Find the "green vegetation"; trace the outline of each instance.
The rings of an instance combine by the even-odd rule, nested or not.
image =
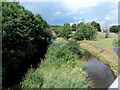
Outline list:
[[[109,30],[111,31],[109,32],[118,33],[120,30],[120,26],[113,26],[112,27],[111,26]]]
[[[48,49],[45,60],[44,60],[41,64],[35,71],[31,70],[29,70],[24,79],[22,83],[21,81],[22,87],[27,88],[88,88],[86,87],[90,86],[90,82],[86,79],[87,75],[84,69],[85,63],[85,61],[79,60],[78,55],[75,51],[76,47],[73,46],[73,44],[72,44],[68,42],[64,42],[60,40],[56,40]],[[76,46],[79,45],[75,43],[74,42],[74,46],[76,44]],[[82,54],[80,49],[79,55],[80,54]],[[69,49],[71,48],[72,50]]]
[[[120,39],[116,38],[118,39],[114,39],[113,44],[114,47],[120,47]]]
[[[72,31],[72,29],[69,23],[65,23],[63,26],[59,26],[57,25],[53,26],[53,30],[57,35],[58,36],[63,38],[66,39],[70,38],[70,35]]]
[[[118,57],[114,51],[111,49],[115,47],[113,43],[114,39],[118,37],[118,35],[116,34],[109,34],[109,38],[105,38],[103,34],[98,34],[97,37],[96,41],[92,41],[88,40],[82,41],[80,45],[81,47],[82,48],[86,50],[96,57],[109,67],[114,73],[115,77],[118,75],[118,64],[119,60],[118,62]]]
[[[52,26],[51,26],[44,20],[40,14],[38,14],[34,15],[32,12],[27,10],[17,2],[3,2],[2,5],[2,17],[0,20],[2,19],[2,41],[3,39],[2,48],[2,53],[3,65],[2,63],[3,88],[6,88],[11,86],[14,84],[21,82],[20,84],[21,84],[23,88],[87,88],[91,86],[91,82],[87,79],[88,75],[85,69],[85,65],[86,61],[81,59],[83,55],[84,51],[81,49],[84,49],[94,55],[104,63],[110,66],[110,67],[115,73],[117,75],[116,73],[118,68],[117,60],[117,56],[112,50],[112,48],[119,46],[120,42],[120,40],[116,39],[118,34],[114,35],[113,35],[106,33],[106,35],[98,34],[97,35],[97,31],[101,31],[100,24],[94,21],[87,23],[81,22],[77,24],[73,24],[71,27],[69,23],[64,23],[63,27],[58,25]],[[119,29],[119,27],[114,27],[114,26],[110,28],[110,32],[114,32],[117,33]],[[56,40],[51,44],[50,40],[56,38]],[[37,69],[34,69],[34,66],[36,66],[38,65]],[[73,31],[77,31],[75,33],[71,32]],[[0,73],[1,71],[1,64],[0,66]],[[79,40],[82,43],[78,43]],[[25,72],[27,74],[24,76]],[[62,38],[57,38],[57,37],[61,37]],[[37,64],[40,63],[40,65]],[[32,66],[31,68],[29,67]],[[23,76],[24,78],[21,77]]]
[[[82,24],[77,30],[74,36],[75,39],[80,40],[85,40],[83,39],[90,40],[94,40],[96,37],[97,31],[94,26],[93,26],[89,24]]]
[[[98,34],[97,37],[98,38],[94,41],[87,41],[89,42],[96,46],[103,48],[110,49],[114,48],[113,43],[114,39],[118,37],[118,34],[109,34],[109,38],[105,38],[103,34]]]
[[[36,62],[37,60],[37,58],[43,57],[51,38],[51,34],[50,31],[48,31],[49,26],[46,21],[45,22],[39,14],[35,15],[31,12],[27,10],[17,2],[3,2],[2,5],[2,37],[3,43],[2,43],[3,69],[3,86],[7,87],[10,84],[15,83],[15,80],[19,81],[18,78],[21,75],[23,75],[23,72],[27,72],[25,71],[31,64],[35,63],[35,60],[32,60],[32,58],[36,57]],[[38,54],[39,52],[39,56]],[[14,77],[14,81],[13,79]]]
[[[52,26],[52,29],[58,37],[60,37],[60,33],[62,29],[62,26],[57,25],[53,25],[55,26]]]
[[[97,31],[101,32],[101,29],[100,24],[94,21],[92,21],[91,24],[93,26],[97,29]]]
[[[63,28],[60,33],[60,36],[66,39],[70,38],[70,35],[72,31],[72,29],[69,23],[65,23],[63,26]]]

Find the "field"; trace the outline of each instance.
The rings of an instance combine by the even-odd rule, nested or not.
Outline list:
[[[118,36],[117,34],[109,34],[109,37],[107,38],[106,39],[104,34],[98,34],[97,36],[97,40],[95,41],[87,41],[89,42],[96,46],[107,49],[111,49],[114,48],[113,44],[112,44],[114,39],[119,37]]]

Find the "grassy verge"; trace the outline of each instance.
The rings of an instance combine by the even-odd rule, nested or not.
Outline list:
[[[87,74],[84,67],[85,65],[85,61],[79,59],[79,55],[83,54],[81,53],[83,52],[76,47],[73,47],[78,45],[73,45],[73,43],[68,43],[60,38],[56,40],[55,41],[49,48],[47,52],[45,60],[41,63],[41,64],[35,71],[32,69],[29,70],[24,79],[21,83],[22,87],[25,88],[88,88],[90,86],[91,82],[86,79],[87,75]]]

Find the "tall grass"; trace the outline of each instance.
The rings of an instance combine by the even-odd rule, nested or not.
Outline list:
[[[29,70],[25,77],[21,83],[22,87],[25,88],[86,88],[91,85],[90,84],[91,82],[86,79],[87,75],[86,71],[84,70],[85,62],[85,61],[79,59],[78,56],[82,54],[82,51],[79,49],[78,48],[77,55],[75,51],[68,48],[75,49],[75,47],[73,48],[71,47],[74,47],[69,45],[74,45],[66,42],[59,42],[58,40],[54,42],[53,45],[50,46],[45,57],[46,57],[45,59],[38,68],[34,71],[33,69]]]

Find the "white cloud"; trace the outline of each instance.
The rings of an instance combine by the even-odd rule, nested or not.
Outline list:
[[[65,0],[65,7],[70,10],[73,11],[77,11],[84,8],[87,8],[95,6],[99,3],[97,2],[92,2],[89,0],[88,1],[84,0]]]
[[[61,13],[62,12],[58,11],[53,14],[55,15],[60,15]]]
[[[103,19],[107,20],[111,20],[112,19],[108,16]]]

